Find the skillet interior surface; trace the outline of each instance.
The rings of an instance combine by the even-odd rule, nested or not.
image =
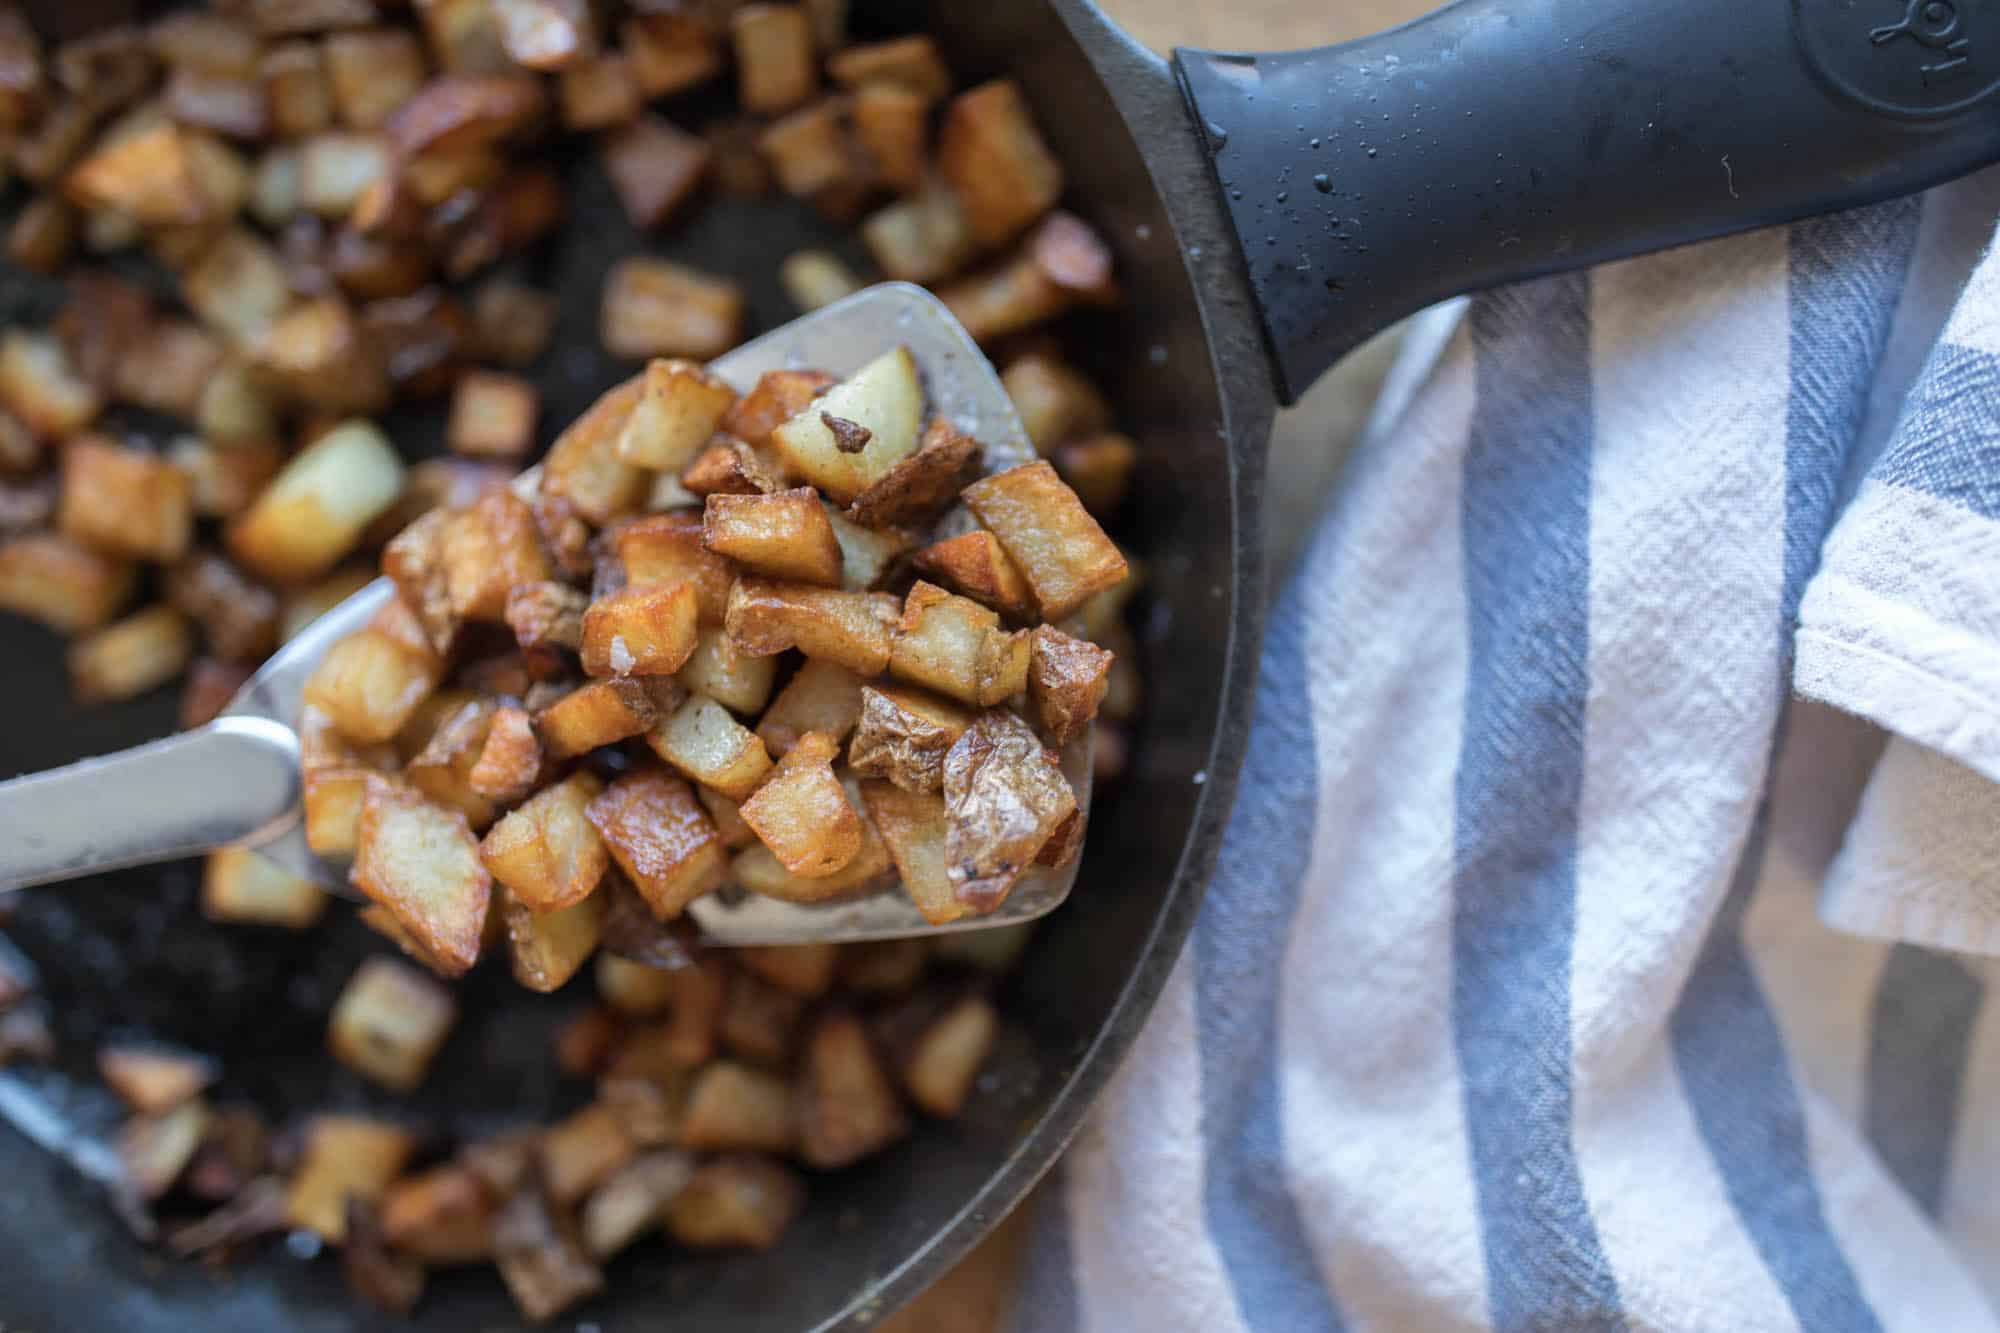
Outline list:
[[[615,1331],[662,1327],[776,1332],[872,1322],[969,1247],[1044,1169],[1131,1038],[1185,931],[1213,850],[1192,833],[1230,789],[1235,750],[1223,704],[1232,647],[1250,637],[1237,615],[1256,617],[1236,514],[1246,512],[1225,435],[1220,388],[1179,244],[1132,137],[1061,18],[1041,5],[857,6],[857,32],[936,31],[964,83],[1003,72],[1020,78],[1069,174],[1068,205],[1097,224],[1117,251],[1128,303],[1069,331],[1068,346],[1100,378],[1144,453],[1135,496],[1117,532],[1149,571],[1140,622],[1149,697],[1125,783],[1099,802],[1077,892],[1043,927],[1000,999],[1009,1024],[980,1091],[962,1122],[932,1125],[864,1168],[814,1179],[809,1213],[770,1254],[703,1257],[640,1244],[611,1266],[608,1295],[570,1313],[562,1323]],[[422,1092],[412,1101],[386,1101],[322,1054],[327,1010],[359,957],[389,948],[336,904],[327,924],[305,936],[209,924],[195,910],[199,864],[179,863],[25,892],[3,930],[38,963],[64,1052],[56,1072],[21,1074],[84,1129],[104,1133],[117,1113],[89,1076],[90,1053],[104,1037],[145,1032],[220,1056],[227,1074],[216,1096],[253,1100],[276,1118],[326,1108],[375,1106],[451,1135],[546,1119],[584,1100],[583,1085],[555,1082],[548,1034],[590,996],[587,974],[554,997],[531,996],[490,966],[467,981],[466,1014]],[[95,1189],[13,1128],[0,1127],[0,1326],[33,1330],[318,1330],[408,1326],[354,1306],[335,1263],[302,1261],[278,1244],[226,1273],[161,1259],[130,1239]],[[752,334],[790,317],[774,272],[779,258],[811,243],[865,258],[797,201],[711,199],[665,233],[638,234],[627,223],[590,153],[570,155],[570,226],[525,272],[563,298],[557,341],[534,372],[543,396],[543,441],[633,367],[606,358],[595,335],[602,275],[618,257],[647,251],[734,276],[748,289]],[[37,627],[0,619],[0,774],[34,770],[169,731],[174,690],[106,709],[77,710],[68,699],[59,641]],[[511,1329],[520,1323],[493,1272],[437,1274],[418,1317],[433,1327]],[[56,285],[0,271],[0,324],[39,321],[60,302]],[[385,422],[406,453],[435,451],[444,413],[438,405],[398,411]],[[729,89],[664,106],[677,122],[696,124],[726,107]]]

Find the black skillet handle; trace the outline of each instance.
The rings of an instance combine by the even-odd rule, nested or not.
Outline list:
[[[1450,295],[1910,193],[2000,157],[2000,0],[1463,0],[1443,11],[1366,40],[1308,51],[1256,57],[1180,49],[1174,63],[1241,242],[1284,400],[1289,403],[1341,354],[1396,319]]]

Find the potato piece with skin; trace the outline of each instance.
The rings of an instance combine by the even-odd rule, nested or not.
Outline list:
[[[948,872],[956,898],[977,913],[998,907],[1050,838],[1077,809],[1076,797],[1060,770],[1055,754],[1045,749],[1028,725],[1004,710],[994,709],[982,714],[946,755],[943,789],[949,821],[946,842]]]
[[[1021,620],[1037,615],[1037,604],[1025,578],[990,531],[979,530],[932,544],[916,553],[914,560],[919,571],[1000,612]]]
[[[1064,746],[1088,729],[1105,695],[1114,658],[1112,652],[1042,624],[1033,631],[1028,686],[1030,698],[1044,729],[1055,746]]]
[[[592,801],[603,791],[603,782],[590,772],[580,771],[534,795],[519,808],[504,816],[489,832],[479,848],[483,865],[518,901],[534,911],[551,913],[591,897],[610,866],[610,853],[586,813]]]
[[[643,500],[648,482],[647,473],[617,458],[617,443],[643,391],[643,377],[635,376],[603,394],[588,411],[560,434],[544,459],[542,489],[547,495],[571,502],[582,516],[601,526],[636,509]]]
[[[751,657],[735,651],[724,629],[712,627],[699,630],[695,649],[676,676],[677,682],[692,694],[709,698],[740,715],[757,714],[770,699],[778,661],[772,657]]]
[[[855,775],[884,778],[907,790],[933,792],[942,789],[944,755],[972,723],[972,714],[957,705],[913,688],[892,686],[862,686],[861,712],[849,751],[849,763]]]
[[[379,1209],[384,1236],[395,1249],[431,1266],[444,1267],[486,1263],[492,1261],[497,1204],[477,1175],[461,1164],[449,1163],[394,1182],[383,1195]]]
[[[543,709],[535,718],[535,726],[551,759],[564,760],[647,731],[657,721],[657,709],[644,683],[629,678],[598,681],[581,686]]]
[[[623,567],[629,588],[649,588],[689,582],[696,590],[698,624],[719,626],[724,620],[736,573],[726,558],[708,550],[704,544],[704,521],[699,514],[665,514],[634,520],[619,527],[610,536],[611,546]]]
[[[973,705],[984,707],[999,704],[1025,688],[1030,651],[1027,632],[1001,630],[998,615],[985,607],[920,580],[911,589],[893,637],[889,668],[892,674]]]
[[[947,1119],[958,1117],[971,1095],[978,1073],[997,1041],[1000,1020],[991,1003],[981,995],[968,995],[948,1007],[926,1026],[903,1063],[903,1084],[916,1106],[929,1115]]]
[[[783,757],[806,732],[824,732],[840,742],[855,726],[860,714],[862,678],[832,661],[809,658],[781,691],[758,724],[757,733],[771,755]]]
[[[978,519],[996,537],[1032,586],[1044,619],[1052,622],[1070,615],[1095,594],[1122,581],[1129,571],[1125,558],[1047,461],[1038,461],[977,481],[965,489],[964,500]]]
[[[226,544],[239,563],[272,581],[295,582],[322,575],[353,548],[371,521],[394,504],[403,487],[403,464],[379,430],[367,422],[349,421],[332,429],[292,458],[252,507],[226,531]]]
[[[610,355],[634,360],[659,356],[679,356],[706,359],[720,355],[741,339],[745,303],[743,292],[735,282],[659,259],[631,258],[616,264],[605,284],[600,322],[600,340]]]
[[[387,778],[370,778],[365,796],[351,882],[373,901],[385,907],[447,975],[461,975],[477,960],[484,937],[492,879],[479,860],[477,843],[462,816],[426,800],[407,785]]]
[[[945,925],[969,915],[967,907],[957,899],[949,874],[946,847],[948,822],[942,793],[907,790],[884,781],[867,781],[859,784],[864,806],[892,856],[905,891],[926,920],[935,925]]]
[[[457,1006],[451,991],[427,975],[393,959],[379,956],[366,959],[350,978],[330,1014],[327,1044],[333,1057],[371,1082],[406,1095],[421,1085],[435,1056],[458,1019]]]
[[[801,412],[820,395],[839,381],[833,376],[819,371],[782,369],[764,373],[749,393],[743,396],[721,419],[720,430],[755,447],[762,447],[773,430]]]
[[[696,363],[683,360],[658,359],[649,364],[644,374],[642,392],[628,417],[617,444],[617,455],[626,462],[649,469],[678,471],[706,446],[737,399],[734,389]]]
[[[545,993],[561,989],[597,949],[603,930],[606,902],[594,894],[570,905],[546,912],[535,911],[502,888],[500,900],[509,940],[512,971],[516,981],[529,990]]]
[[[304,686],[304,702],[322,710],[345,737],[363,744],[388,740],[395,736],[438,683],[441,671],[437,658],[426,646],[421,652],[372,627],[334,643]]]
[[[115,558],[56,533],[34,532],[0,542],[0,609],[33,619],[62,633],[79,633],[107,624],[128,601],[137,583],[137,568],[129,561]]]
[[[455,452],[473,456],[518,459],[527,454],[533,445],[540,396],[533,383],[520,377],[470,369],[461,375],[455,388],[446,434],[447,446]]]
[[[628,588],[594,601],[584,614],[581,659],[585,672],[594,676],[663,676],[679,671],[694,650],[697,634],[697,595],[691,583],[645,588]]]
[[[509,705],[496,709],[477,759],[467,776],[467,784],[474,793],[497,804],[510,805],[523,800],[534,790],[542,769],[542,752],[528,713],[520,707]]]
[[[313,1231],[329,1242],[340,1243],[346,1235],[346,1200],[352,1196],[368,1201],[378,1200],[416,1149],[416,1135],[389,1123],[350,1115],[321,1115],[309,1127],[301,1165],[293,1175],[286,1202],[286,1221],[294,1227]]]
[[[732,956],[736,962],[770,984],[790,994],[807,1000],[816,999],[825,994],[832,985],[837,971],[840,946],[822,941],[797,945],[748,947],[734,950]]]
[[[815,879],[835,873],[852,861],[862,842],[862,823],[831,767],[839,752],[839,743],[824,732],[803,735],[771,774],[741,806],[740,815],[791,874]]]
[[[658,227],[668,222],[693,199],[709,169],[710,150],[706,140],[681,130],[666,119],[649,114],[641,116],[603,136],[600,149],[606,171],[630,221],[639,228]]]
[[[88,704],[132,698],[167,682],[182,672],[194,654],[195,638],[190,622],[175,608],[157,604],[71,643],[66,654],[73,695],[79,703]]]
[[[667,1228],[674,1241],[689,1248],[767,1250],[776,1244],[805,1206],[805,1187],[796,1174],[776,1161],[747,1154],[721,1157],[701,1166],[667,1210]]]
[[[647,735],[648,744],[661,758],[685,775],[738,801],[746,799],[770,772],[771,762],[761,739],[740,725],[720,704],[700,696],[692,696]]]
[[[731,593],[725,624],[736,650],[759,657],[798,648],[809,657],[825,659],[869,678],[881,674],[889,665],[892,626],[900,613],[892,595],[859,593],[745,577],[738,580]]]
[[[863,527],[879,530],[899,525],[929,522],[955,501],[964,488],[979,476],[984,447],[940,417],[931,420],[916,452],[904,458],[859,494],[847,508],[847,518]]]
[[[992,81],[961,94],[949,104],[939,134],[937,152],[940,169],[958,195],[975,237],[983,246],[997,246],[1012,238],[1052,207],[1063,191],[1063,169],[1038,132],[1026,101],[1013,80]]]
[[[799,1129],[798,1155],[806,1164],[822,1169],[837,1169],[881,1151],[910,1132],[910,1118],[860,1019],[852,1013],[838,1010],[822,1015],[807,1039],[797,1088]]]
[[[728,1061],[717,1061],[702,1068],[689,1091],[678,1140],[681,1147],[702,1152],[755,1151],[786,1153],[795,1143],[793,1096],[791,1085],[779,1076]]]
[[[844,505],[890,471],[897,462],[917,450],[922,422],[923,394],[914,360],[906,347],[898,345],[829,390],[770,433],[773,446],[788,469],[823,490],[833,500]]]
[[[116,554],[165,563],[176,561],[186,552],[194,519],[191,480],[166,458],[152,452],[126,448],[102,437],[86,436],[71,440],[63,451],[63,478],[58,524],[66,535]]]
[[[715,494],[707,497],[704,514],[704,546],[770,578],[838,587],[842,572],[841,550],[818,494],[809,486],[769,495],[745,496]]]
[[[693,900],[721,886],[727,869],[722,842],[686,782],[664,771],[640,771],[618,779],[585,809],[617,862],[659,921],[674,918]]]
[[[210,920],[305,930],[318,922],[326,910],[328,897],[315,883],[292,874],[246,848],[225,848],[209,854],[203,868],[202,911]]]
[[[801,6],[759,3],[737,9],[730,20],[738,77],[738,101],[745,110],[762,114],[782,112],[807,100],[819,85],[810,17]]]

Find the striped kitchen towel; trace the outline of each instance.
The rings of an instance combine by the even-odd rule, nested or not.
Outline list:
[[[2000,1329],[2000,841],[2000,256],[1981,259],[2000,211],[2000,180],[1989,174],[1915,199],[1483,295],[1420,322],[1316,543],[1274,611],[1251,755],[1221,864],[1186,956],[1043,1206],[1014,1325],[1032,1333],[1313,1333],[1318,1330],[1898,1330],[1968,1333]]]

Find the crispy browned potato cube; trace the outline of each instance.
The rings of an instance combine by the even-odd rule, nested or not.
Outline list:
[[[202,910],[211,920],[277,926],[300,931],[316,923],[325,911],[328,896],[315,884],[292,874],[253,851],[241,848],[224,848],[208,855],[204,866]]]
[[[1002,381],[1032,441],[1045,456],[1070,439],[1105,430],[1113,420],[1109,403],[1089,380],[1069,365],[1050,355],[1032,352],[1012,360],[1002,374]]]
[[[932,792],[942,789],[944,756],[972,722],[972,713],[948,701],[905,686],[862,686],[861,709],[849,753],[850,764],[856,775],[885,778],[906,790]]]
[[[454,154],[496,145],[539,119],[547,107],[547,94],[543,81],[529,72],[503,74],[448,74],[429,81],[417,94],[399,107],[383,126],[389,142],[407,158],[425,154]]]
[[[618,779],[585,809],[616,861],[660,921],[676,917],[696,898],[721,886],[726,873],[725,850],[704,810],[684,780],[662,771],[640,771]]]
[[[490,1262],[493,1256],[495,1223],[499,1206],[476,1174],[462,1164],[450,1163],[393,1182],[382,1197],[379,1211],[384,1235],[397,1250],[431,1266],[455,1266]]]
[[[335,643],[304,686],[304,702],[321,709],[347,738],[364,744],[392,739],[438,683],[442,667],[429,648],[412,648],[379,629],[369,628]]]
[[[270,129],[281,139],[299,138],[323,131],[331,124],[333,112],[332,96],[318,43],[298,39],[268,47],[259,63],[269,108]]]
[[[795,1173],[779,1163],[766,1158],[744,1155],[721,1157],[701,1166],[668,1208],[667,1229],[677,1243],[696,1248],[746,1248],[764,1250],[774,1246],[805,1206],[805,1187]]]
[[[754,714],[762,710],[770,697],[778,664],[774,657],[751,657],[736,651],[723,629],[711,627],[699,630],[695,649],[676,676],[676,680],[692,694],[709,698],[738,714]]]
[[[116,1147],[125,1180],[140,1199],[151,1201],[169,1192],[191,1162],[210,1126],[212,1115],[204,1101],[187,1101],[156,1116],[137,1116],[126,1122],[119,1135]]]
[[[221,1072],[215,1061],[205,1056],[152,1044],[116,1044],[99,1047],[95,1057],[100,1078],[135,1112],[142,1115],[159,1115],[193,1098],[214,1082]]]
[[[739,1057],[769,1066],[787,1065],[806,1001],[750,972],[737,970],[729,978],[724,1006],[717,1031],[723,1044]]]
[[[513,368],[524,368],[539,359],[553,334],[558,306],[553,295],[505,278],[493,278],[482,285],[472,301],[473,347],[480,358]]]
[[[643,391],[643,376],[635,376],[602,395],[585,414],[566,428],[552,445],[542,465],[542,488],[544,495],[571,503],[580,515],[601,526],[637,508],[647,496],[648,473],[617,458],[617,443]]]
[[[792,1088],[784,1078],[726,1060],[708,1064],[697,1074],[689,1093],[679,1135],[680,1146],[695,1151],[741,1151],[788,1152],[795,1142]]]
[[[188,620],[175,608],[161,604],[148,608],[72,643],[66,653],[73,694],[81,704],[99,703],[134,697],[169,681],[184,669],[194,653],[194,635]]]
[[[792,995],[809,1000],[823,996],[833,983],[838,966],[839,946],[828,942],[816,942],[798,945],[746,947],[732,951],[733,960],[766,982]]]
[[[567,983],[597,949],[602,935],[607,901],[594,894],[570,905],[545,912],[536,911],[501,888],[501,905],[510,944],[512,969],[516,981],[528,989],[545,993],[555,991]]]
[[[790,300],[803,311],[812,311],[840,300],[860,290],[865,284],[841,258],[831,252],[820,250],[801,250],[788,255],[779,266],[779,280]]]
[[[789,872],[808,879],[834,874],[852,861],[862,843],[862,821],[833,772],[832,763],[839,753],[839,743],[825,734],[813,732],[801,737],[764,783],[741,804],[740,815]]]
[[[103,437],[87,436],[71,440],[64,451],[59,526],[66,535],[114,553],[165,563],[179,559],[187,547],[193,523],[192,487],[189,478],[164,457],[148,451],[123,447]]]
[[[421,750],[411,757],[403,771],[404,778],[423,795],[444,808],[463,815],[472,832],[478,834],[491,824],[496,814],[492,802],[472,791],[469,776],[485,745],[497,706],[491,698],[475,698],[454,709],[432,734]]]
[[[1040,720],[1055,745],[1062,746],[1083,733],[1095,716],[1107,690],[1109,675],[1115,659],[1112,652],[1043,624],[1034,629],[1028,690]]]
[[[625,589],[594,601],[584,613],[581,658],[585,672],[594,676],[667,676],[679,670],[694,650],[697,633],[697,594],[692,584]]]
[[[635,520],[616,529],[611,535],[612,546],[625,572],[628,587],[647,588],[689,583],[696,589],[698,622],[709,626],[723,623],[735,574],[728,561],[703,546],[703,517],[695,514],[662,514]]]
[[[595,21],[586,0],[492,0],[499,22],[502,46],[516,63],[535,70],[560,71],[594,54],[598,45]]]
[[[938,293],[942,301],[978,341],[987,342],[1045,321],[1081,304],[1105,306],[1116,304],[1121,294],[1112,272],[1113,258],[1109,247],[1086,222],[1058,209],[1037,225],[1014,257],[993,268],[958,281]]]
[[[758,4],[744,6],[731,15],[731,32],[735,48],[739,102],[745,110],[758,113],[779,113],[808,100],[819,84],[810,17],[800,5]]]
[[[662,720],[647,736],[648,745],[664,760],[692,780],[714,788],[737,802],[746,799],[770,771],[771,762],[761,739],[738,723],[721,704],[698,695],[689,697],[672,715]]]
[[[83,632],[105,624],[128,602],[138,579],[134,565],[53,533],[31,533],[0,542],[0,609],[27,616],[64,633]]]
[[[870,162],[875,176],[883,185],[900,192],[913,191],[924,185],[928,172],[929,98],[909,88],[887,83],[869,83],[854,94],[851,116],[856,139]]]
[[[638,227],[662,226],[691,200],[707,172],[711,149],[703,138],[685,132],[662,117],[644,114],[607,134],[601,142],[604,165],[629,219]]]
[[[741,818],[739,803],[710,788],[698,786],[697,794],[714,822],[725,846],[732,850],[741,848],[755,841],[755,834]]]
[[[592,773],[581,771],[535,795],[496,824],[481,844],[481,859],[492,875],[529,909],[548,913],[574,904],[592,895],[609,866],[609,851],[585,812],[604,787]]]
[[[759,149],[771,164],[779,184],[787,193],[807,198],[858,175],[860,166],[851,149],[848,130],[850,102],[846,97],[830,97],[790,113],[766,128],[758,138]]]
[[[48,438],[62,438],[81,430],[94,420],[104,405],[97,388],[80,376],[60,340],[50,334],[15,328],[0,333],[0,402],[35,434]]]
[[[705,360],[720,355],[741,339],[745,297],[737,283],[660,259],[630,257],[614,267],[605,284],[600,326],[601,341],[610,355],[634,360],[658,356],[682,356]]]
[[[382,570],[396,585],[399,597],[422,627],[429,645],[441,655],[450,652],[460,628],[461,618],[453,608],[444,560],[444,540],[455,516],[452,510],[439,506],[427,509],[388,542],[381,557]]]
[[[912,588],[894,634],[889,669],[893,674],[970,704],[984,707],[1000,703],[1025,688],[1030,648],[1027,632],[1001,630],[997,612],[920,580]]]
[[[788,902],[807,904],[848,898],[884,889],[894,866],[886,846],[866,819],[858,816],[861,839],[859,849],[845,865],[832,873],[809,878],[789,871],[769,847],[755,840],[735,855],[730,868],[731,877],[746,890]],[[851,807],[858,797],[849,792],[847,798]]]
[[[664,1225],[664,1212],[692,1177],[695,1169],[692,1159],[679,1152],[665,1151],[642,1154],[605,1181],[584,1204],[580,1221],[585,1248],[600,1261],[607,1260],[650,1230]]]
[[[1030,727],[1011,713],[996,709],[982,714],[946,755],[943,789],[949,823],[946,844],[948,874],[956,897],[975,912],[991,911],[1001,903],[1047,842],[1077,809],[1076,799],[1052,752],[1045,749]]]
[[[389,910],[398,922],[450,976],[464,973],[477,960],[483,940],[492,879],[479,860],[478,845],[462,816],[427,800],[407,785],[382,777],[369,779],[350,879],[368,897]]]
[[[566,1203],[554,1199],[538,1179],[529,1181],[504,1204],[495,1226],[495,1261],[512,1298],[529,1323],[543,1323],[565,1309],[604,1290],[603,1273],[591,1259]]]
[[[738,580],[732,591],[724,624],[738,652],[756,656],[770,655],[796,647],[809,657],[826,659],[868,678],[878,675],[888,667],[892,626],[898,614],[893,596],[814,587],[746,577]]]
[[[994,609],[1017,619],[1033,618],[1039,611],[1028,582],[991,532],[979,530],[933,544],[916,553],[915,564],[921,572]]]
[[[724,416],[737,401],[735,390],[694,362],[662,359],[651,362],[644,373],[642,393],[626,422],[617,444],[618,457],[631,464],[657,470],[680,470],[709,442]]]
[[[574,651],[580,648],[582,640],[582,617],[589,604],[587,595],[557,581],[514,585],[509,591],[504,617],[522,649],[564,648]]]
[[[716,77],[724,66],[719,36],[697,15],[669,11],[657,13],[635,13],[622,24],[619,35],[644,99],[663,97],[695,86]]]
[[[546,707],[535,718],[536,728],[551,759],[566,759],[647,731],[657,721],[657,710],[644,684],[636,680],[616,679],[587,683]]]
[[[320,1115],[308,1128],[301,1164],[293,1176],[286,1202],[286,1221],[290,1226],[314,1231],[327,1241],[340,1243],[346,1235],[346,1202],[350,1196],[371,1202],[380,1198],[415,1150],[417,1138],[403,1128],[377,1120],[347,1115]]]
[[[645,98],[633,59],[622,51],[610,51],[567,65],[558,79],[562,124],[571,131],[588,131],[612,128],[634,120],[642,112]]]
[[[334,1058],[371,1081],[398,1093],[411,1093],[423,1082],[431,1063],[457,1020],[457,1006],[450,990],[426,974],[393,959],[379,956],[366,959],[350,978],[335,1005],[329,1020],[328,1047]]]
[[[903,1082],[913,1102],[928,1115],[954,1119],[963,1109],[974,1086],[980,1068],[990,1054],[998,1035],[998,1016],[989,1000],[975,994],[959,999],[930,1022],[916,1040],[903,1066]]]
[[[712,494],[750,495],[775,493],[786,488],[786,481],[775,459],[743,441],[718,434],[684,469],[679,479],[682,488],[695,497],[702,498]]]
[[[910,1119],[859,1018],[843,1010],[822,1015],[807,1038],[798,1085],[799,1159],[822,1170],[844,1167],[880,1151],[909,1133]]]
[[[1129,572],[1125,558],[1047,461],[1037,461],[976,482],[963,492],[967,504],[987,529],[993,532],[1033,588],[1044,619],[1054,621],[1070,615],[1093,595],[1121,582]]]
[[[70,206],[55,196],[38,196],[21,208],[7,236],[7,256],[18,267],[50,275],[58,272],[67,260],[76,240],[77,218]]]
[[[587,1106],[553,1126],[543,1135],[538,1147],[543,1176],[552,1201],[569,1207],[633,1157],[637,1148],[624,1131],[618,1117],[601,1103]]]
[[[501,805],[510,805],[523,800],[533,791],[540,776],[543,764],[541,747],[526,709],[510,705],[498,708],[493,715],[486,739],[467,778],[468,785],[475,794]]]
[[[796,582],[839,586],[842,572],[841,550],[818,494],[809,486],[769,495],[746,496],[714,494],[707,497],[704,515],[704,546],[768,577]]]
[[[446,435],[448,447],[461,454],[519,459],[533,446],[540,395],[532,382],[514,376],[468,369],[457,380]]]
[[[1063,189],[1063,169],[1040,136],[1024,97],[1013,80],[992,81],[957,96],[948,106],[940,132],[937,151],[941,171],[957,193],[975,238],[984,246],[997,246],[1013,238],[1053,206]]]
[[[849,520],[867,528],[881,530],[895,525],[928,522],[949,506],[980,473],[984,447],[940,417],[928,424],[916,451],[902,459],[857,495],[846,511]]]
[[[278,603],[271,591],[251,580],[218,555],[202,552],[168,570],[162,588],[168,601],[203,625],[212,653],[237,661],[257,662],[270,653],[276,642]]]
[[[65,196],[79,207],[94,210],[113,209],[148,227],[215,222],[233,211],[227,199],[211,194],[203,165],[196,160],[201,133],[166,121],[125,137],[106,142],[68,173],[64,186]]]
[[[462,618],[502,622],[512,588],[549,581],[554,574],[544,550],[531,507],[507,488],[496,488],[485,493],[468,509],[451,515],[442,529],[439,552],[453,615]]]
[[[391,747],[380,745],[358,746],[341,735],[325,712],[310,703],[302,711],[300,723],[304,821],[308,846],[320,855],[349,855],[357,845],[361,810],[369,777],[393,766],[398,758]]]
[[[848,379],[828,389],[804,409],[771,431],[771,443],[791,472],[820,488],[834,501],[845,505],[890,471],[898,461],[918,450],[924,396],[909,349],[899,346],[869,362]]]
[[[721,431],[754,447],[764,447],[772,431],[802,411],[820,395],[839,381],[835,377],[819,371],[782,369],[764,373],[749,394],[742,397],[723,417],[720,424]]]
[[[306,211],[328,219],[343,219],[350,215],[369,190],[392,173],[393,165],[389,144],[379,135],[324,130],[300,141],[298,164],[298,200]]]
[[[806,732],[823,732],[839,742],[853,729],[860,715],[862,680],[855,673],[831,661],[809,657],[783,689],[761,720],[756,732],[772,755],[783,757]]]
[[[332,429],[294,456],[251,508],[228,528],[227,543],[237,560],[255,572],[277,581],[297,581],[323,574],[352,549],[371,522],[395,503],[402,489],[404,473],[401,460],[378,429],[365,421],[350,421]]]
[[[860,783],[862,801],[895,863],[906,892],[928,922],[941,926],[966,916],[969,910],[958,900],[947,872],[946,840],[948,825],[943,797],[937,793],[909,790],[879,780]]]
[[[284,455],[273,443],[246,441],[220,448],[192,435],[173,442],[167,454],[171,464],[188,477],[193,508],[199,516],[209,518],[232,518],[245,511],[284,464]]]

